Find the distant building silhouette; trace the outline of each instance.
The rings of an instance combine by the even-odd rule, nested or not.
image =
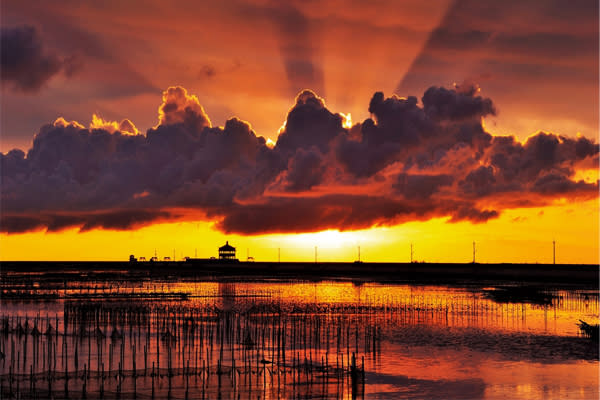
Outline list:
[[[234,246],[229,245],[227,240],[225,245],[220,247],[219,250],[219,259],[222,260],[235,260],[236,258],[236,250]]]

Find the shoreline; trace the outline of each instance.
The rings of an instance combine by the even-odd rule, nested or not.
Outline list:
[[[525,282],[572,284],[599,287],[600,269],[599,265],[581,264],[520,264],[438,263],[376,263],[362,262],[358,263],[336,262],[246,262],[193,259],[186,261],[131,262],[97,261],[4,261],[0,263],[0,276],[4,280],[7,276],[26,274],[37,274],[52,275],[57,277],[83,273],[87,276],[106,277],[117,275],[121,278],[208,278],[213,277],[307,279],[334,279],[345,278],[361,281],[379,281],[450,282],[462,281]]]

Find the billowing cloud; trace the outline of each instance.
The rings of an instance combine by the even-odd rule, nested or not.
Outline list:
[[[431,87],[425,93],[422,99],[425,113],[431,118],[435,120],[461,120],[485,116],[489,114],[495,115],[496,111],[490,99],[485,99],[479,96],[475,97],[474,95],[478,90],[474,87],[470,87],[465,90],[458,87],[454,90],[449,90],[441,87],[439,88]]]
[[[210,127],[211,123],[203,108],[200,104],[196,96],[188,94],[185,88],[179,87],[171,87],[163,93],[163,102],[159,109],[159,124],[166,125],[172,125],[182,123],[197,132],[201,132],[204,127]]]
[[[70,56],[62,58],[45,48],[41,36],[35,27],[26,25],[14,27],[2,27],[0,34],[1,49],[0,54],[0,75],[3,83],[9,83],[15,88],[24,92],[36,92],[48,81],[62,70],[69,77],[80,68],[81,62],[76,56]]]
[[[310,90],[303,90],[296,98],[296,104],[288,113],[285,125],[285,130],[282,131],[277,142],[277,147],[282,151],[294,151],[299,148],[305,149],[315,146],[322,152],[327,152],[331,141],[341,133],[343,132],[342,122],[344,118],[339,114],[334,114],[326,108],[325,101]]]
[[[572,138],[541,131],[522,142],[511,136],[492,136],[481,124],[482,117],[497,112],[491,99],[481,97],[475,86],[449,88],[430,87],[420,100],[375,93],[369,103],[370,118],[349,128],[343,127],[344,116],[329,110],[322,98],[310,90],[301,91],[288,114],[275,146],[268,147],[264,138],[256,134],[249,123],[231,117],[223,127],[213,127],[198,99],[181,87],[170,87],[164,92],[157,125],[141,135],[131,121],[111,122],[95,116],[89,128],[62,118],[41,128],[27,153],[16,149],[0,156],[2,187],[0,230],[11,233],[42,229],[56,231],[71,227],[82,229],[129,229],[159,221],[200,219],[214,221],[216,229],[243,234],[316,231],[331,228],[350,230],[447,216],[449,222],[465,221],[483,223],[509,208],[547,205],[563,197],[574,201],[598,197],[598,183],[574,179],[579,169],[598,168],[598,143],[583,137]]]

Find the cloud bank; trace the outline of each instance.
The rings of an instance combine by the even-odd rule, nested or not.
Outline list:
[[[256,134],[249,123],[233,117],[222,127],[215,127],[196,97],[181,87],[169,87],[163,94],[157,125],[141,135],[129,119],[118,123],[95,117],[89,128],[60,118],[40,129],[27,153],[16,149],[0,155],[2,185],[0,229],[7,234],[45,229],[53,231],[76,227],[83,231],[94,229],[131,229],[156,222],[182,220],[208,220],[225,233],[256,234],[279,232],[307,232],[333,228],[348,230],[397,224],[446,216],[449,222],[466,221],[481,223],[498,216],[505,209],[548,205],[561,198],[577,201],[598,197],[598,183],[575,179],[578,169],[598,168],[598,144],[584,137],[571,138],[541,131],[522,142],[511,136],[493,136],[482,126],[482,118],[497,112],[492,100],[480,96],[477,88],[467,85],[453,88],[430,87],[418,102],[416,96],[404,98],[375,93],[367,106],[372,117],[345,129],[343,116],[328,109],[324,100],[308,89],[299,93],[274,147],[267,146],[265,138]]]

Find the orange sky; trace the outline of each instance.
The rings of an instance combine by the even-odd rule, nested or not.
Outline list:
[[[61,117],[88,127],[94,113],[106,121],[130,120],[142,134],[156,125],[161,92],[179,84],[196,97],[213,126],[223,126],[233,115],[250,123],[256,135],[275,141],[298,92],[308,87],[324,98],[331,113],[350,113],[355,124],[370,118],[369,101],[377,90],[392,95],[421,97],[429,86],[479,85],[482,96],[491,98],[497,113],[484,115],[485,129],[493,135],[512,135],[522,142],[540,130],[572,138],[581,135],[598,142],[598,5],[556,5],[513,2],[484,6],[472,1],[437,0],[426,5],[382,1],[372,4],[337,2],[292,2],[286,5],[262,0],[237,1],[226,4],[195,2],[168,5],[161,2],[104,2],[102,7],[70,1],[29,6],[10,0],[3,3],[2,29],[29,26],[36,30],[43,50],[42,57],[56,61],[57,67],[33,83],[3,74],[0,131],[0,149],[4,154],[15,147],[27,151],[40,127]],[[597,196],[557,196],[526,208],[513,206],[503,209],[498,218],[475,224],[466,221],[447,223],[448,217],[437,215],[412,221],[400,220],[397,225],[339,233],[333,225],[326,233],[276,234],[242,236],[224,233],[198,214],[133,230],[120,231],[95,229],[81,234],[74,227],[55,233],[35,232],[0,235],[0,259],[126,259],[129,254],[171,256],[174,247],[178,256],[215,256],[217,246],[228,240],[238,247],[238,255],[244,260],[247,248],[257,260],[276,260],[279,247],[284,260],[314,260],[314,246],[319,246],[319,259],[353,261],[359,244],[365,261],[408,261],[411,241],[415,244],[415,259],[430,261],[471,261],[471,241],[478,242],[478,262],[550,262],[552,239],[558,241],[557,262],[599,263]],[[587,162],[571,179],[597,183],[597,164]],[[329,180],[296,196],[340,190],[335,176],[327,175]],[[478,207],[512,200],[487,197]],[[399,171],[391,168],[382,171],[388,178]],[[362,185],[355,182],[345,187],[357,191]],[[377,186],[379,176],[363,183]]]
[[[158,1],[128,2],[107,1],[99,5],[64,0],[60,3],[37,4],[35,8],[16,0],[3,1],[2,26],[37,26],[48,52],[77,59],[75,74],[56,73],[35,93],[10,90],[9,84],[3,86],[0,150],[5,152],[14,147],[28,148],[32,138],[42,125],[61,116],[87,124],[93,112],[109,120],[131,119],[143,132],[155,124],[156,97],[168,86],[182,85],[197,96],[217,126],[233,115],[252,123],[257,133],[274,140],[291,101],[301,88],[310,88],[326,99],[331,109],[352,114],[354,122],[368,118],[368,100],[375,91],[420,96],[428,86],[475,80],[498,106],[499,115],[490,122],[495,132],[525,137],[538,130],[548,130],[574,136],[578,131],[589,137],[598,137],[598,5],[584,2],[570,5],[512,1],[483,5],[473,1],[435,0],[423,5],[412,2],[378,1],[367,6],[359,2],[288,2],[288,8],[267,0],[240,0],[224,4],[209,2],[183,2],[175,6]],[[294,82],[286,73],[286,46],[297,49],[317,71],[313,80],[301,73]],[[445,33],[460,24],[465,33],[455,36]],[[433,66],[422,60],[436,60]]]

